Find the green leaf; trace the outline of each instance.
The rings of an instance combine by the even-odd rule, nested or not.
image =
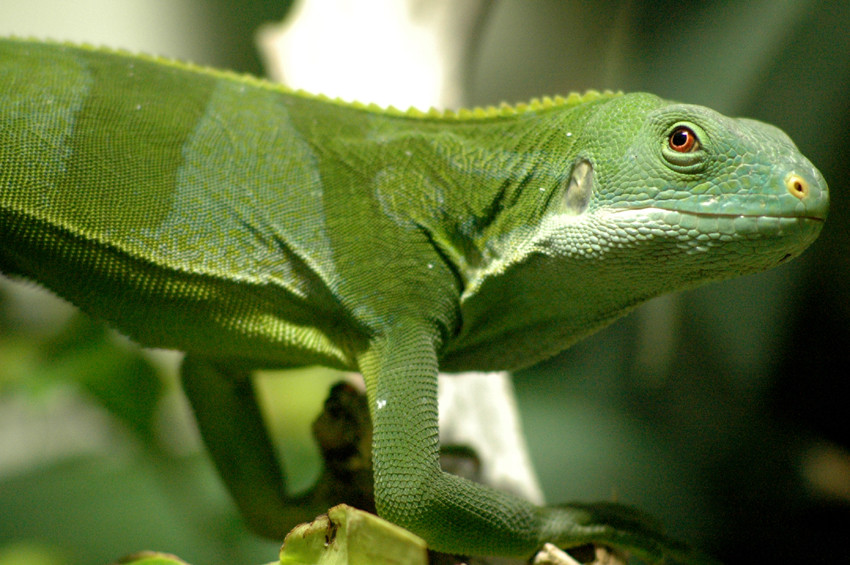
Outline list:
[[[339,505],[330,509],[327,514],[319,517],[311,523],[299,525],[288,534],[280,553],[280,565],[427,565],[426,545],[423,540],[411,533],[372,514],[344,505]]]

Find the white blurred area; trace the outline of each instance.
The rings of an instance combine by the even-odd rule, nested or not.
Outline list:
[[[258,37],[270,76],[293,87],[350,101],[355,100],[400,108],[454,107],[460,104],[463,94],[457,77],[464,55],[464,48],[479,11],[479,1],[389,0],[315,0],[298,4],[285,23],[264,27]]]
[[[208,53],[215,48],[215,42],[208,32],[209,7],[206,3],[188,0],[3,0],[0,4],[0,35],[9,35],[85,43],[194,61],[205,61]]]

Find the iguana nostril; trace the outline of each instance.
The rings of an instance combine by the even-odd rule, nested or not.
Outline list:
[[[807,182],[800,176],[792,173],[786,177],[785,181],[786,187],[790,194],[801,200],[807,197],[809,193],[809,187]]]

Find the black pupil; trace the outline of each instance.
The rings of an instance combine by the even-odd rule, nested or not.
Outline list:
[[[674,132],[672,142],[675,147],[683,147],[687,144],[689,136],[687,130],[681,129]]]

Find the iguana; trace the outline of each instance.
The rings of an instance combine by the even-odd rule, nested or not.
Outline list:
[[[186,351],[181,377],[213,459],[248,523],[257,531],[275,537],[337,503],[313,495],[289,496],[251,388],[252,370],[319,364],[363,373],[372,421],[375,500],[378,514],[422,536],[432,548],[449,553],[529,557],[547,541],[563,547],[589,543],[609,544],[652,560],[679,555],[679,547],[624,508],[606,504],[541,507],[448,474],[438,467],[437,371],[517,369],[549,357],[657,295],[774,267],[801,253],[817,236],[827,215],[828,193],[824,179],[781,130],[754,120],[729,118],[703,107],[669,102],[649,94],[590,93],[495,108],[439,112],[401,111],[330,100],[247,77],[155,58],[68,45],[4,39],[0,44],[0,272],[34,280],[146,346]]]

